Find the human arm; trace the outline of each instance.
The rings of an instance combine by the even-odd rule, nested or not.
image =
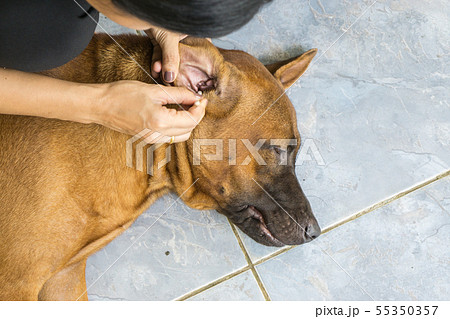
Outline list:
[[[105,84],[86,84],[64,81],[37,74],[23,72],[7,69],[0,69],[0,113],[6,114],[27,115],[73,121],[83,123],[96,123],[124,133],[132,135],[138,133],[144,129],[150,129],[168,137],[175,136],[175,142],[186,140],[192,130],[200,121],[204,114],[207,101],[203,100],[197,105],[192,106],[186,111],[177,111],[163,106],[167,104],[193,105],[198,99],[195,94],[183,88],[175,87],[163,87],[156,85],[151,85],[136,81],[122,81]]]

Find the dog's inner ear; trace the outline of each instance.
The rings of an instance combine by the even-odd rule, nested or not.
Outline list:
[[[186,65],[182,68],[180,68],[180,80],[182,81],[181,85],[186,87],[191,90],[196,92],[201,91],[205,91],[210,90],[215,88],[215,79],[211,76],[203,69],[199,67],[191,65]]]
[[[275,78],[279,80],[285,89],[289,88],[306,70],[317,52],[317,49],[312,49],[308,51],[297,57],[291,58],[287,60],[274,63],[266,66],[267,69],[273,74]]]
[[[180,64],[179,73],[175,82],[175,86],[183,86],[194,92],[203,91],[207,91],[215,89],[217,85],[218,61],[216,60],[222,58],[218,53],[217,49],[211,43],[202,43],[202,45],[195,45],[195,41],[200,39],[189,41],[194,43],[184,44],[180,44]]]

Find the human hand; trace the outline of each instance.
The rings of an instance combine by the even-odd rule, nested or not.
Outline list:
[[[105,88],[100,103],[96,103],[94,114],[94,122],[126,134],[134,135],[145,129],[153,131],[151,139],[145,138],[151,143],[181,142],[188,139],[192,131],[204,116],[207,99],[202,99],[184,87],[168,87],[135,81],[121,81],[100,85]],[[177,110],[164,107],[168,104],[178,104],[187,110]]]
[[[152,41],[153,45],[153,51],[151,73],[155,79],[162,75],[161,78],[166,84],[170,84],[177,78],[180,60],[179,53],[179,42],[187,36],[187,35],[180,34],[168,31],[164,29],[156,27],[153,27],[145,31]]]

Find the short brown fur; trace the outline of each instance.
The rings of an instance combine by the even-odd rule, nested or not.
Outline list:
[[[295,112],[287,98],[283,96],[277,111],[270,110],[255,128],[242,127],[257,118],[265,109],[252,107],[255,100],[265,100],[260,104],[266,106],[283,92],[283,86],[268,71],[260,69],[255,73],[255,60],[243,52],[218,50],[206,41],[188,38],[180,47],[182,59],[192,50],[210,61],[211,72],[220,73],[221,82],[214,92],[205,93],[209,103],[205,119],[194,131],[190,141],[173,145],[171,162],[151,176],[125,165],[126,159],[125,147],[128,136],[95,124],[90,125],[35,117],[0,115],[0,300],[87,300],[84,272],[87,258],[110,242],[132,224],[136,218],[158,198],[171,191],[178,194],[187,205],[199,209],[222,209],[228,200],[243,188],[257,190],[249,177],[244,181],[242,176],[256,176],[258,168],[253,164],[241,167],[232,174],[243,174],[230,180],[226,161],[192,167],[192,137],[233,138],[300,138],[296,126]],[[65,80],[84,83],[106,83],[125,79],[153,83],[147,74],[150,67],[151,43],[146,37],[118,36],[113,40],[105,35],[96,35],[83,54],[68,64],[43,74]],[[164,158],[166,145],[156,150],[155,163]],[[127,50],[126,54],[114,41]],[[224,187],[225,194],[220,193],[220,187]],[[248,87],[242,95],[242,86]],[[260,94],[263,87],[266,93]]]

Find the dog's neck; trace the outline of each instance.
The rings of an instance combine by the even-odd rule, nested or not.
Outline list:
[[[190,141],[171,144],[164,144],[157,147],[154,152],[153,159],[147,153],[144,157],[146,163],[153,164],[152,174],[148,174],[148,188],[146,192],[148,194],[160,193],[159,197],[168,191],[172,191],[178,195],[181,200],[193,208],[204,210],[205,209],[214,209],[218,204],[209,196],[201,190],[199,179],[194,176],[188,145]],[[167,154],[170,154],[170,159],[167,158]],[[163,189],[167,190],[165,192],[161,191]]]

